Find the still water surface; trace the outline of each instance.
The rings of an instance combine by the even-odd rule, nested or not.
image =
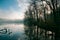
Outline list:
[[[0,40],[37,40],[37,31],[36,31],[37,29],[36,29],[36,26],[27,26],[23,24],[16,24],[16,23],[13,23],[12,24],[10,23],[9,25],[7,22],[6,24],[0,24]],[[51,34],[51,32],[47,32],[50,33],[49,35],[45,35],[45,30],[38,28],[38,40],[45,40],[46,38],[47,40],[52,40],[53,39],[54,40],[54,36],[51,36],[50,34]],[[50,36],[49,36],[50,35]]]
[[[25,40],[24,27],[24,25],[22,24],[1,24],[0,27],[0,40]]]

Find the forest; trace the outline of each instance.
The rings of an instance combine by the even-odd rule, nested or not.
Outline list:
[[[30,3],[30,5],[27,11],[25,13],[24,25],[26,25],[27,28],[28,28],[26,31],[26,34],[29,36],[30,40],[35,40],[36,39],[36,40],[60,40],[60,0],[30,0],[29,4]],[[29,28],[31,29],[30,31],[32,31],[32,33],[31,32],[29,32],[31,34],[29,35],[27,30],[29,30]],[[43,35],[43,38],[42,39],[39,39],[41,35]],[[27,27],[28,25],[29,27]],[[32,35],[32,37],[30,35]],[[48,39],[49,37],[50,39]],[[33,27],[33,30],[32,30]],[[51,35],[50,32],[51,32]],[[36,27],[34,28],[34,27]],[[34,36],[34,35],[36,35]]]

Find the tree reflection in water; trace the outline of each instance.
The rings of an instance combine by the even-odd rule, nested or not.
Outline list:
[[[43,30],[45,29],[38,28],[38,40],[55,40],[54,36],[54,32]],[[27,37],[26,40],[37,40],[37,30],[36,26],[26,26],[25,24],[25,33]]]
[[[54,33],[53,32],[44,30],[45,29],[38,28],[38,40],[54,40]],[[30,26],[32,27],[26,26],[25,27],[25,33],[27,37],[26,39],[29,40],[37,40],[37,30],[36,26],[32,26],[34,27]]]

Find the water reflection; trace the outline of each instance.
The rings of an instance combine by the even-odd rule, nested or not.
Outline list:
[[[8,30],[10,29],[3,28],[5,29],[0,29],[0,34],[6,34],[9,33],[7,34],[13,33]]]
[[[39,27],[38,30],[38,34],[37,31],[37,26],[29,26],[22,24],[1,24],[0,27],[0,40],[38,40],[36,39],[41,40],[54,40],[54,32],[48,31],[43,29]]]
[[[24,30],[25,28],[25,33],[27,37],[26,39],[29,40],[55,40],[54,36],[55,36],[54,32],[48,31],[41,28],[38,28],[37,30],[37,26],[25,26]],[[38,33],[37,31],[38,29]]]
[[[24,40],[23,36],[24,38],[24,25],[22,24],[1,24],[0,27],[0,40],[16,40],[23,39]]]

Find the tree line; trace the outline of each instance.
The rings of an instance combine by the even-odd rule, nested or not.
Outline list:
[[[60,22],[59,24],[60,20],[60,5],[59,0],[31,0],[30,5],[28,9],[25,13],[25,22],[24,20],[25,24],[25,25],[34,26],[32,25],[37,26],[37,36],[38,34],[38,29],[39,27],[44,29],[49,30],[55,32],[55,40],[59,40],[60,38],[59,39],[60,35],[58,34],[60,34],[59,30],[60,32],[59,28],[60,30]]]

